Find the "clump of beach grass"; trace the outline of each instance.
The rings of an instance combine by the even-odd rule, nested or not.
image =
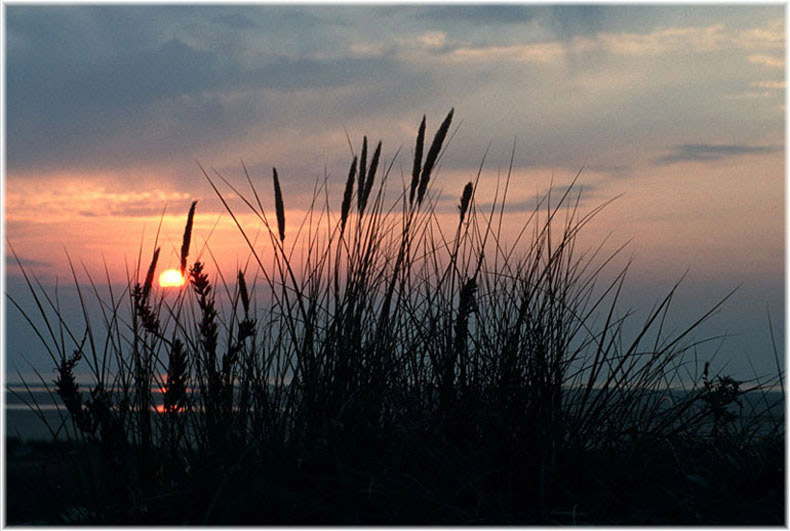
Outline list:
[[[779,523],[783,430],[767,397],[771,381],[742,382],[697,366],[700,345],[690,335],[719,305],[668,339],[663,327],[676,285],[634,330],[618,308],[627,269],[605,281],[602,273],[617,257],[576,251],[577,235],[607,204],[582,212],[576,180],[556,198],[547,192],[509,245],[501,237],[511,171],[490,209],[481,212],[474,196],[483,168],[462,188],[454,232],[441,230],[434,189],[454,110],[440,124],[424,157],[426,117],[419,124],[410,177],[393,199],[386,196],[394,160],[387,161],[380,141],[368,161],[368,137],[351,161],[338,211],[325,204],[322,216],[312,217],[320,196],[329,197],[329,182],[318,183],[310,212],[286,240],[285,205],[277,169],[272,170],[276,226],[270,225],[254,178],[244,171],[252,195],[248,197],[221,175],[200,169],[248,244],[251,265],[237,271],[230,285],[201,258],[188,262],[197,201],[189,207],[179,259],[188,284],[170,299],[152,287],[160,250],[156,245],[144,281],[128,278],[126,292],[104,299],[90,280],[103,314],[98,323],[84,310],[82,322],[70,324],[57,305],[26,276],[42,325],[35,329],[59,372],[53,388],[66,407],[62,421],[74,425],[68,436],[84,450],[75,466],[81,471],[83,523],[360,524],[571,523]],[[244,226],[229,204],[223,185],[240,198],[261,226]],[[763,419],[759,429],[742,418],[748,392],[761,392],[766,407],[756,406],[751,418]],[[762,506],[730,510],[727,506],[747,489],[758,489]],[[73,376],[78,365],[91,375],[91,398],[86,401]],[[723,472],[735,455],[751,455],[740,460],[743,483]],[[247,236],[260,227],[269,240],[263,244]],[[730,490],[710,486],[728,476]],[[306,249],[301,261],[293,261],[294,249]],[[124,489],[103,489],[114,481]]]

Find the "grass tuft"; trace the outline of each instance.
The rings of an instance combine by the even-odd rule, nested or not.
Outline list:
[[[619,306],[628,268],[611,272],[619,253],[581,252],[577,236],[605,204],[584,212],[575,182],[559,196],[548,191],[508,244],[503,233],[506,192],[484,214],[476,206],[475,188],[484,166],[461,193],[458,218],[443,215],[425,198],[454,115],[452,109],[439,127],[423,160],[425,116],[418,130],[411,178],[388,204],[385,193],[392,164],[381,166],[381,141],[368,162],[366,135],[359,158],[352,157],[338,216],[331,216],[327,188],[319,188],[301,225],[286,245],[284,204],[277,171],[273,175],[277,228],[269,225],[252,178],[244,171],[252,196],[247,200],[220,174],[219,179],[249,207],[261,225],[245,228],[213,178],[200,168],[248,244],[251,261],[228,279],[199,258],[186,268],[197,203],[188,210],[180,255],[182,271],[188,271],[189,287],[173,292],[151,289],[160,249],[156,248],[145,279],[129,278],[122,296],[110,289],[108,300],[90,280],[101,314],[94,317],[77,283],[81,316],[62,314],[59,301],[23,272],[42,323],[24,314],[52,358],[57,375],[48,393],[64,405],[61,433],[67,437],[71,488],[44,518],[49,523],[186,525],[190,524],[419,524],[423,525],[498,524],[780,524],[784,513],[784,402],[782,374],[746,382],[713,370],[716,360],[692,334],[723,302],[678,332],[668,334],[668,313],[677,285],[641,320]],[[255,229],[267,234],[269,261],[247,235]],[[77,374],[88,375],[89,398],[77,383]],[[355,184],[359,216],[350,216]],[[28,401],[45,420],[33,391]]]

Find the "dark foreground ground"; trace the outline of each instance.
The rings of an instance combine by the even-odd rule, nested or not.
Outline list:
[[[64,456],[73,451],[66,442],[50,443],[42,441],[30,441],[22,444],[18,438],[10,437],[6,439],[5,479],[6,515],[6,525],[28,524],[37,525],[55,524],[64,521],[68,518],[69,507],[76,501],[77,483]]]
[[[784,447],[780,439],[747,449],[708,449],[679,464],[668,447],[666,453],[652,451],[642,457],[632,449],[620,455],[566,455],[545,484],[551,488],[543,492],[532,488],[542,472],[508,459],[508,470],[497,469],[494,463],[478,461],[475,455],[416,441],[404,443],[402,456],[343,467],[319,450],[296,471],[272,465],[268,471],[239,468],[226,470],[225,481],[185,482],[173,489],[139,498],[135,511],[115,510],[112,517],[98,516],[84,508],[80,480],[73,473],[75,463],[84,463],[85,454],[69,443],[23,442],[8,438],[6,462],[6,525],[40,525],[93,523],[178,524],[446,524],[453,525],[486,524],[524,525],[534,524],[673,525],[785,525]]]

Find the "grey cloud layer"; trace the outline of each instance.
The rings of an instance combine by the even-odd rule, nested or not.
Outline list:
[[[7,74],[7,95],[8,165],[11,170],[35,166],[51,167],[63,163],[83,165],[86,157],[112,159],[114,163],[131,163],[141,156],[165,157],[172,152],[190,153],[190,148],[209,140],[238,133],[248,126],[278,113],[276,109],[265,109],[243,97],[232,103],[222,96],[231,93],[267,90],[281,91],[316,90],[379,81],[396,76],[406,78],[397,64],[385,58],[347,57],[323,59],[270,56],[266,64],[252,68],[239,64],[220,52],[197,50],[178,40],[170,40],[156,50],[129,53],[88,61],[72,60],[48,64],[45,53],[36,61],[9,57]]]
[[[700,161],[709,161],[720,160],[724,158],[748,155],[770,153],[781,151],[783,147],[770,146],[726,145],[698,144],[683,144],[681,145],[672,146],[670,153],[656,159],[654,164],[661,165],[672,164],[677,162]]]
[[[520,164],[577,167],[582,164],[627,166],[634,164],[633,156],[612,155],[614,145],[621,153],[642,145],[659,145],[706,137],[710,130],[725,130],[737,123],[745,139],[761,131],[782,131],[781,114],[764,105],[757,109],[722,99],[761,79],[762,67],[725,51],[694,55],[690,49],[681,61],[660,56],[611,58],[601,51],[573,51],[573,37],[593,38],[601,32],[651,32],[657,27],[717,23],[762,25],[781,14],[781,9],[566,6],[510,6],[196,6],[103,6],[63,7],[7,6],[7,161],[10,172],[119,167],[205,157],[206,149],[234,149],[234,142],[289,127],[315,132],[341,131],[343,126],[360,133],[388,134],[388,148],[413,139],[390,125],[406,118],[414,130],[422,113],[441,115],[454,105],[465,122],[447,165],[475,167],[487,142],[506,147],[518,136]],[[667,154],[665,163],[679,157],[725,156],[684,151]],[[545,47],[536,51],[506,48],[529,43]],[[459,56],[459,49],[481,54],[479,59]],[[541,62],[528,54],[553,53]]]

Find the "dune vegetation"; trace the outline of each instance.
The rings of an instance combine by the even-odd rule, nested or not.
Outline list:
[[[431,138],[422,119],[414,148],[410,174],[403,185],[391,185],[392,163],[384,165],[380,141],[352,155],[342,197],[329,197],[327,183],[320,183],[306,219],[286,225],[287,201],[275,168],[270,189],[257,176],[238,187],[217,173],[200,169],[249,245],[250,263],[226,279],[213,264],[189,258],[196,201],[187,214],[179,267],[187,283],[166,297],[155,285],[159,248],[121,292],[103,295],[94,281],[79,287],[80,299],[95,297],[102,311],[99,320],[86,310],[77,320],[60,313],[57,299],[26,274],[36,311],[26,315],[52,357],[57,376],[40,378],[65,407],[63,426],[50,426],[70,443],[58,448],[73,474],[67,489],[69,511],[52,509],[53,499],[41,500],[41,518],[50,522],[118,524],[775,524],[784,523],[784,426],[781,375],[745,382],[715,371],[716,364],[691,332],[719,306],[674,334],[664,327],[677,284],[638,322],[619,303],[628,268],[611,273],[616,255],[577,247],[577,235],[607,204],[583,211],[577,185],[547,193],[508,244],[502,234],[510,176],[504,177],[494,202],[481,209],[475,199],[480,172],[460,190],[454,227],[439,224],[434,184],[453,118],[452,110]],[[229,194],[241,199],[260,225],[246,227],[230,204]],[[77,383],[76,373],[90,373],[91,384]],[[262,228],[265,244],[251,236]]]

